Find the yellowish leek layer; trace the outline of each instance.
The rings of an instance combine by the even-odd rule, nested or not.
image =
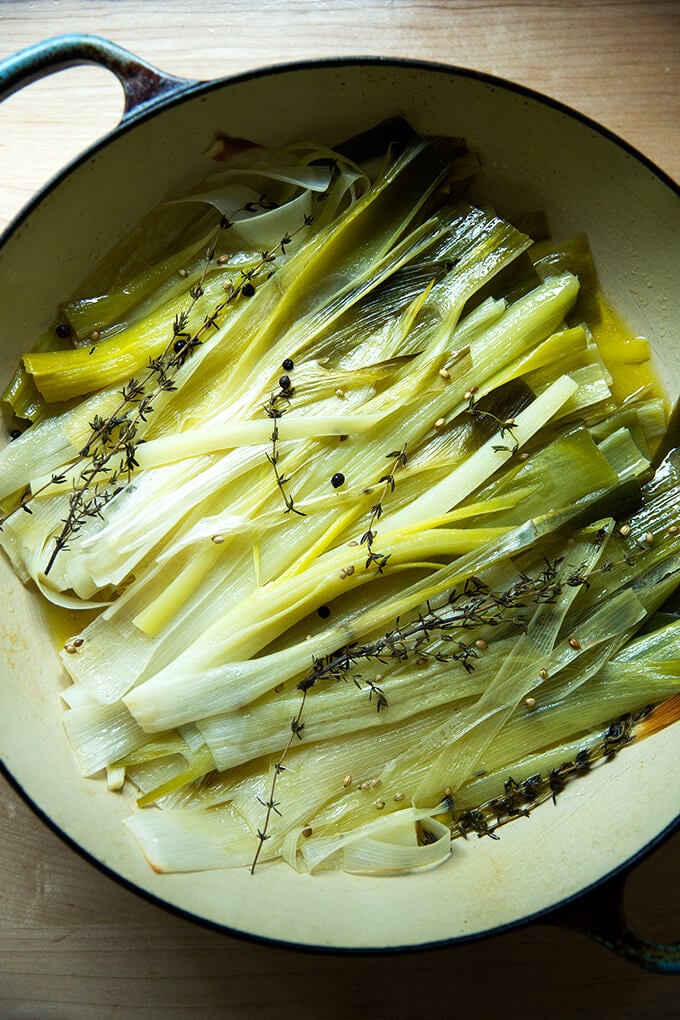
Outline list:
[[[552,762],[555,745],[568,747],[607,718],[672,692],[679,655],[677,628],[665,632],[666,652],[653,638],[634,639],[677,585],[679,466],[671,459],[648,487],[651,459],[665,428],[664,402],[646,386],[632,392],[621,368],[647,372],[648,346],[643,338],[621,337],[600,297],[586,240],[538,246],[502,218],[452,197],[451,142],[417,139],[370,173],[321,148],[262,154],[277,198],[256,191],[245,154],[189,199],[210,207],[192,228],[184,209],[176,221],[178,243],[149,264],[128,245],[128,279],[115,277],[99,298],[70,301],[66,311],[84,347],[27,353],[12,386],[15,404],[69,401],[0,452],[1,541],[17,572],[58,605],[106,607],[92,622],[70,624],[61,658],[74,684],[65,694],[67,731],[84,775],[105,772],[111,789],[135,790],[139,810],[129,827],[158,871],[230,866],[281,856],[293,867],[314,871],[339,861],[352,873],[387,873],[433,866],[448,858],[451,793],[489,795],[478,773]],[[230,254],[203,252],[207,219]],[[627,523],[615,519],[633,492],[639,507]]]

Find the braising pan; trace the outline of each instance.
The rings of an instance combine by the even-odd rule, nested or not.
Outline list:
[[[0,98],[55,70],[82,63],[102,64],[119,76],[127,104],[119,126],[48,185],[8,228],[0,248],[0,303],[3,308],[0,385],[4,384],[21,353],[31,345],[63,297],[73,292],[92,264],[161,197],[206,170],[203,154],[217,131],[274,145],[309,136],[332,144],[396,114],[406,117],[419,132],[465,136],[481,155],[480,189],[508,216],[519,210],[544,208],[555,234],[587,230],[605,291],[633,328],[651,339],[663,384],[674,401],[680,389],[680,204],[676,186],[650,162],[606,130],[545,97],[487,75],[420,62],[356,58],[279,66],[202,84],[168,77],[111,43],[94,37],[63,36],[26,51],[0,65]],[[121,824],[126,805],[100,782],[81,779],[60,722],[60,666],[34,592],[22,586],[0,558],[0,750],[7,776],[44,819],[89,859],[142,894],[193,919],[230,932],[297,946],[349,950],[384,950],[450,943],[492,933],[535,917],[568,919],[644,965],[661,970],[678,966],[673,947],[656,947],[634,937],[617,914],[618,890],[602,880],[620,875],[673,828],[678,808],[676,777],[680,768],[680,743],[676,726],[629,747],[614,760],[564,791],[556,808],[546,804],[530,820],[507,826],[501,840],[459,840],[446,867],[397,879],[353,877],[337,871],[310,878],[277,864],[252,875],[244,870],[163,876],[153,873]],[[597,885],[599,899],[577,908],[569,902]]]

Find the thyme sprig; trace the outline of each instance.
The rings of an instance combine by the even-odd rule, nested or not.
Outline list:
[[[189,288],[189,302],[186,308],[176,315],[172,327],[172,335],[163,351],[149,361],[145,374],[140,378],[132,378],[122,389],[120,402],[108,417],[95,416],[90,424],[91,434],[75,460],[74,467],[87,462],[73,482],[66,515],[57,534],[53,536],[54,545],[45,569],[45,575],[49,574],[60,552],[67,549],[70,540],[78,533],[89,518],[103,518],[104,507],[125,488],[138,464],[135,455],[141,427],[152,413],[159,394],[176,390],[175,375],[204,340],[207,332],[219,329],[221,315],[239,297],[252,297],[256,291],[253,282],[265,272],[270,273],[272,264],[281,252],[284,256],[298,234],[313,222],[313,217],[307,213],[297,230],[287,232],[273,248],[262,251],[259,260],[248,269],[241,269],[225,288],[225,295],[193,330],[188,329],[191,317],[198,303],[205,295],[204,285],[206,276],[215,259],[217,242],[221,233],[234,225],[234,219],[224,215],[206,249],[200,279]],[[31,514],[30,503],[51,485],[66,482],[66,475],[53,475],[51,479],[33,492],[25,490],[17,506],[0,518],[0,528],[19,509]],[[252,212],[256,205],[268,209],[266,196],[262,195],[258,201],[243,208]]]
[[[513,445],[511,447],[505,444],[495,444],[492,449],[497,452],[509,452],[512,456],[516,455],[519,449],[519,444],[514,431],[518,426],[515,418],[502,419],[493,413],[480,408],[475,395],[477,387],[473,387],[464,395],[467,402],[467,411],[476,422],[487,418],[498,426],[500,438],[504,439],[507,434],[512,440]]]
[[[581,748],[574,758],[566,761],[548,772],[535,774],[519,782],[509,775],[505,782],[503,793],[475,807],[456,813],[454,800],[449,793],[445,794],[444,804],[451,813],[451,838],[467,838],[469,834],[499,839],[496,830],[519,817],[528,817],[539,806],[551,800],[556,804],[558,795],[576,778],[587,773],[597,764],[613,759],[619,751],[634,739],[636,725],[654,710],[649,704],[636,713],[627,713],[611,723],[600,737],[596,738],[592,745]]]
[[[90,461],[73,484],[67,515],[62,522],[62,528],[54,538],[54,547],[45,570],[48,576],[59,553],[68,548],[68,540],[78,533],[87,519],[93,517],[102,518],[102,509],[129,483],[132,472],[138,465],[135,455],[139,428],[154,410],[154,402],[161,393],[176,390],[174,376],[202,341],[202,336],[208,328],[217,328],[217,316],[229,300],[228,295],[193,333],[187,330],[192,312],[204,294],[204,282],[210,265],[215,257],[215,246],[220,229],[226,229],[223,219],[214,237],[207,247],[200,280],[189,288],[190,304],[174,317],[172,337],[161,354],[149,360],[147,370],[141,379],[132,378],[122,387],[120,404],[107,419],[96,416],[90,424],[91,435],[79,453],[79,460]]]
[[[305,692],[322,679],[346,680],[358,661],[375,661],[385,665],[391,660],[400,663],[413,658],[424,658],[442,662],[459,661],[468,673],[474,671],[474,659],[478,657],[478,647],[460,639],[454,632],[459,629],[471,629],[483,626],[497,626],[504,622],[511,622],[524,631],[527,625],[526,616],[519,611],[531,604],[554,602],[562,589],[562,583],[558,578],[558,568],[562,559],[545,560],[542,570],[533,577],[521,572],[516,582],[503,591],[496,592],[477,576],[468,577],[461,589],[452,589],[444,606],[433,609],[430,604],[411,621],[402,626],[398,619],[393,629],[372,642],[350,644],[327,656],[313,659],[312,668],[298,684],[298,689]],[[383,691],[367,680],[370,701],[375,694],[377,711],[387,707],[387,700]],[[352,674],[351,678],[361,689],[360,676]]]
[[[366,544],[368,555],[365,566],[367,570],[374,563],[377,569],[377,573],[382,574],[391,554],[382,554],[375,552],[373,546],[377,533],[375,526],[382,516],[384,501],[389,494],[393,493],[396,485],[395,474],[398,468],[406,466],[408,460],[406,452],[406,442],[400,450],[389,453],[385,456],[393,461],[390,471],[380,478],[378,484],[384,486],[381,496],[371,508],[368,528],[361,537],[360,544]]]
[[[307,516],[304,512],[295,506],[294,498],[286,488],[290,480],[280,468],[280,450],[279,443],[280,439],[279,424],[280,419],[286,412],[287,408],[280,405],[283,404],[290,405],[290,398],[294,392],[288,377],[284,376],[280,385],[280,389],[272,393],[264,406],[265,413],[273,422],[271,437],[271,451],[265,455],[273,470],[277,486],[283,500],[286,514],[293,513],[301,517]]]
[[[302,741],[302,732],[304,725],[302,718],[308,689],[304,689],[296,715],[291,722],[289,739],[274,766],[272,780],[266,801],[258,796],[258,801],[265,807],[266,811],[262,828],[257,830],[257,848],[250,869],[250,874],[254,873],[265,842],[270,838],[270,828],[271,818],[274,813],[280,816],[279,803],[275,799],[276,788],[279,777],[285,770],[284,761],[296,738]]]
[[[473,660],[480,655],[477,646],[462,640],[451,631],[472,628],[482,625],[495,626],[509,619],[523,630],[527,628],[525,615],[517,612],[531,603],[554,602],[562,589],[558,577],[559,560],[545,560],[543,569],[533,577],[522,572],[515,583],[501,592],[495,592],[477,576],[468,577],[461,589],[452,589],[443,608],[432,608],[428,602],[425,611],[418,613],[414,620],[403,626],[397,620],[393,629],[372,642],[350,644],[325,657],[313,657],[311,670],[296,684],[301,696],[297,712],[291,723],[291,734],[276,764],[267,799],[258,798],[266,810],[263,826],[257,832],[258,845],[251,869],[253,874],[264,844],[270,837],[270,828],[273,814],[281,814],[275,795],[279,777],[285,769],[284,761],[295,739],[302,740],[303,716],[308,692],[321,680],[352,680],[359,689],[367,689],[370,702],[374,701],[378,712],[388,707],[387,697],[375,678],[365,679],[353,672],[356,662],[375,661],[386,665],[390,660],[399,663],[415,658],[431,658],[439,662],[459,661],[468,673],[474,670]],[[431,643],[435,638],[451,647],[433,647]]]
[[[556,805],[558,797],[572,781],[587,774],[595,767],[611,760],[627,745],[635,739],[637,725],[654,711],[654,706],[648,705],[634,713],[626,713],[608,725],[605,731],[589,746],[582,747],[573,758],[544,773],[536,773],[518,782],[510,775],[505,781],[502,794],[471,808],[456,813],[454,796],[446,790],[437,813],[450,814],[449,826],[452,840],[459,838],[467,839],[470,834],[498,840],[497,830],[520,817],[528,817],[541,805],[551,801]],[[251,868],[253,874],[265,841],[270,838],[269,829],[272,813],[281,816],[278,803],[274,798],[277,780],[285,768],[282,762],[297,736],[300,740],[303,726],[301,719],[306,693],[305,689],[296,718],[291,722],[291,734],[284,750],[274,768],[274,775],[268,800],[259,799],[267,811],[263,828],[257,831],[258,846]],[[421,831],[419,838],[427,842],[427,832]]]

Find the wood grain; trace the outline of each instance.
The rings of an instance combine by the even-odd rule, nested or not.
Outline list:
[[[638,970],[571,932],[536,925],[479,943],[397,957],[342,957],[303,954],[252,944],[201,928],[152,906],[110,880],[68,848],[34,815],[5,780],[0,780],[0,1018],[73,1019],[117,1016],[134,1018],[232,1017],[244,1020],[327,1018],[412,1018],[434,1009],[451,1016],[464,1012],[481,1018],[509,1010],[525,1017],[669,1018],[677,1015],[676,983]],[[269,0],[258,5],[250,0],[168,0],[157,4],[120,0],[0,0],[0,59],[36,41],[70,30],[107,36],[172,74],[203,79],[293,59],[362,53],[408,56],[478,68],[538,89],[582,111],[620,134],[679,180],[680,6],[674,2],[583,2],[508,2],[441,0]],[[117,83],[99,69],[76,69],[37,84],[0,106],[0,227],[5,225],[51,175],[117,122],[123,104]],[[676,937],[679,837],[674,837],[640,868],[629,887],[630,912],[644,932],[660,938]]]
[[[673,2],[550,2],[459,2],[455,0],[327,0],[273,0],[256,6],[249,0],[210,4],[202,0],[167,0],[160,6],[129,0],[86,2],[63,0],[29,3],[19,0],[0,0],[0,59],[31,43],[69,30],[105,35],[172,74],[202,80],[288,60],[363,53],[413,57],[477,68],[536,88],[596,119],[646,153],[675,179],[680,178],[680,149],[677,130],[680,87],[680,5]],[[0,108],[0,226],[4,225],[53,172],[116,123],[123,104],[117,83],[101,69],[74,69],[37,84]]]

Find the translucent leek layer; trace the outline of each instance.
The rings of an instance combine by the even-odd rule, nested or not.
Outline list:
[[[468,205],[460,193],[472,161],[458,141],[410,136],[362,164],[310,142],[274,151],[238,144],[219,173],[157,209],[58,312],[56,338],[45,334],[22,360],[4,398],[18,420],[35,422],[0,452],[0,542],[20,577],[58,606],[100,611],[66,641],[60,655],[72,685],[63,692],[65,727],[80,768],[136,803],[128,828],[159,872],[242,866],[280,857],[301,871],[339,865],[353,873],[390,874],[435,866],[449,859],[451,837],[474,823],[476,807],[545,770],[562,781],[561,763],[602,742],[601,729],[677,692],[680,631],[668,603],[680,580],[680,464],[677,451],[653,463],[667,426],[664,398],[650,386],[627,385],[623,366],[647,360],[647,342],[624,336],[600,296],[587,239],[537,244],[493,211]]]

